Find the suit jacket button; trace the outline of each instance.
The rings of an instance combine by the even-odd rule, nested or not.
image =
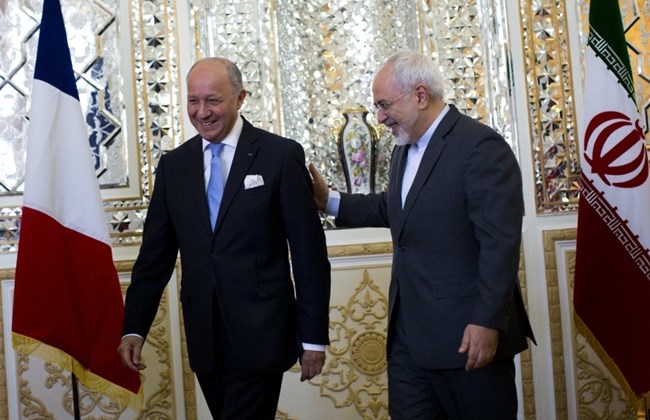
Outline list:
[[[404,246],[400,245],[398,248],[399,251],[401,252],[405,251],[406,248]]]

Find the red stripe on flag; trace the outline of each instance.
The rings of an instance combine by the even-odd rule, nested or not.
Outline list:
[[[29,337],[67,353],[91,372],[134,393],[138,393],[140,386],[139,374],[123,367],[117,350],[121,337],[121,327],[123,316],[123,301],[110,247],[106,244],[69,229],[44,213],[24,207],[21,225],[20,250],[17,261],[12,332]]]
[[[650,347],[650,334],[646,334],[650,322],[650,313],[648,309],[648,297],[650,297],[650,282],[642,272],[625,247],[618,239],[599,214],[580,196],[577,239],[578,246],[576,258],[575,278],[573,302],[575,311],[623,375],[633,392],[638,396],[642,395],[650,391],[650,364],[638,362],[647,360]]]

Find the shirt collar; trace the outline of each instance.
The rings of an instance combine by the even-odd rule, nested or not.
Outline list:
[[[433,134],[441,121],[450,109],[448,104],[443,109],[430,126],[427,130],[415,143],[419,151],[426,148]]]

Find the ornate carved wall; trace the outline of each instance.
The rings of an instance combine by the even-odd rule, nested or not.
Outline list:
[[[551,331],[554,385],[556,399],[555,418],[569,418],[577,412],[578,418],[591,419],[626,419],[647,418],[640,412],[636,401],[628,401],[621,386],[598,357],[583,335],[578,332],[574,326],[571,299],[573,291],[573,276],[575,265],[575,251],[576,229],[566,229],[562,230],[549,230],[544,233],[544,245],[547,287],[549,299],[549,316],[548,321]]]

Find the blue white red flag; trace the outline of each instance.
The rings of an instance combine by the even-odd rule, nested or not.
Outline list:
[[[21,222],[14,294],[12,333],[13,346],[18,353],[34,355],[74,373],[86,389],[107,395],[111,400],[137,409],[141,384],[139,375],[123,366],[117,350],[120,340],[123,315],[123,302],[118,276],[113,262],[105,214],[88,140],[88,131],[80,104],[59,0],[44,0],[31,102],[22,218]]]

